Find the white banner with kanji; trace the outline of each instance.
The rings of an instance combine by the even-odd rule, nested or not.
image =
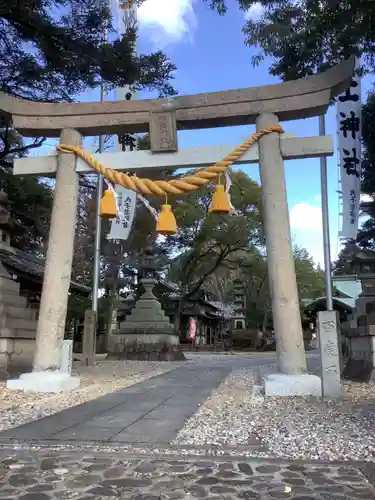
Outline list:
[[[341,182],[342,210],[342,228],[340,234],[340,238],[345,239],[356,239],[358,230],[361,181],[361,86],[360,78],[356,75],[352,79],[350,87],[345,92],[338,96],[337,103],[338,156]],[[359,63],[358,59],[357,68]]]
[[[116,185],[115,190],[116,198],[118,209],[118,216],[111,220],[111,228],[110,232],[107,236],[107,239],[114,240],[122,240],[126,241],[128,239],[133,222],[135,211],[137,194],[133,191],[118,185]]]

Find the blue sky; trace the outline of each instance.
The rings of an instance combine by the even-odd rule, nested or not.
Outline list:
[[[269,60],[265,60],[260,67],[252,68],[251,57],[257,49],[245,47],[242,31],[245,15],[254,17],[260,15],[257,7],[247,14],[237,9],[237,0],[228,0],[229,12],[222,17],[211,11],[202,0],[163,0],[163,9],[159,0],[146,0],[138,12],[138,18],[140,23],[139,52],[148,53],[157,49],[163,49],[177,66],[174,85],[179,94],[188,94],[278,83],[277,79],[268,74]],[[320,200],[320,172],[319,159],[289,161],[285,163],[286,176],[292,235],[294,242],[307,248],[316,262],[322,263],[323,259]],[[226,144],[237,144],[254,131],[254,127],[232,127],[179,132],[179,147]],[[328,158],[328,180],[329,206],[332,259],[338,249],[338,170],[336,157]],[[292,132],[299,136],[309,136],[318,135],[318,118],[282,123],[287,132]],[[335,109],[331,107],[326,118],[326,133],[336,138],[336,124]],[[258,165],[241,166],[252,178],[259,181]],[[370,81],[364,80],[362,88],[362,99],[370,86]],[[96,92],[84,96],[84,100],[99,98]],[[151,97],[146,94],[141,97]]]

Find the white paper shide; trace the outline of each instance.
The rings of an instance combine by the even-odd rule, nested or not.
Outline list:
[[[337,104],[338,155],[340,172],[342,204],[342,228],[340,234],[340,238],[345,239],[356,239],[358,228],[361,179],[361,84],[359,76],[355,75],[352,80],[349,88],[338,97]]]
[[[135,192],[118,185],[117,184],[115,190],[118,209],[118,217],[111,220],[111,228],[110,232],[107,236],[107,239],[114,240],[127,240],[133,223],[136,205],[136,198],[137,196]]]

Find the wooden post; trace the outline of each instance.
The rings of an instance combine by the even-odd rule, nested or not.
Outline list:
[[[86,310],[85,313],[84,323],[83,340],[82,345],[83,355],[85,362],[86,366],[92,366],[95,364],[96,334],[96,313],[92,310]]]

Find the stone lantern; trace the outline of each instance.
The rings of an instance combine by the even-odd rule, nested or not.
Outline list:
[[[157,258],[154,253],[151,247],[145,249],[141,256],[140,271],[141,269],[141,283],[145,279],[150,280],[148,279],[155,280],[155,284],[157,283],[156,276],[156,272],[159,267],[157,263]]]
[[[110,357],[120,359],[172,361],[185,359],[180,347],[179,338],[174,331],[174,326],[164,312],[160,303],[153,293],[153,289],[158,282],[156,278],[156,271],[158,267],[157,257],[151,248],[147,248],[142,252],[140,260],[141,276],[140,283],[144,290],[132,311],[120,325],[119,330],[112,334],[109,339],[108,351]]]

